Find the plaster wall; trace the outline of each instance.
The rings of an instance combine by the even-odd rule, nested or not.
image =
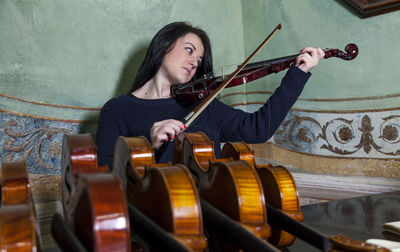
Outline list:
[[[268,144],[274,149],[265,155],[265,150],[271,147],[263,145],[253,146],[260,158],[276,161],[299,170],[336,174],[335,164],[348,174],[368,176],[400,177],[397,161],[400,154],[399,101],[400,93],[397,87],[400,74],[396,69],[400,53],[395,42],[399,40],[400,12],[393,12],[362,20],[345,1],[292,0],[216,1],[184,0],[110,1],[53,1],[41,0],[36,2],[22,1],[0,1],[0,149],[1,161],[27,160],[30,173],[60,175],[61,136],[68,132],[95,132],[99,110],[105,101],[128,91],[149,43],[154,34],[167,23],[180,20],[189,21],[207,31],[212,41],[215,67],[239,63],[246,58],[279,22],[284,27],[254,60],[260,60],[294,54],[307,45],[343,49],[348,42],[357,44],[360,52],[356,59],[347,62],[334,58],[321,61],[306,86],[300,98],[274,137]],[[224,102],[247,111],[253,111],[260,107],[279,84],[285,72],[280,72],[248,84],[226,90],[220,99]],[[360,164],[360,159],[385,162],[371,171]],[[290,157],[294,153],[309,160],[303,163]],[[320,159],[335,161],[327,168]]]
[[[312,71],[312,76],[306,85],[300,97],[274,136],[268,143],[254,146],[259,157],[278,162],[294,169],[316,173],[386,177],[399,177],[400,138],[399,87],[400,72],[397,70],[400,53],[395,42],[400,40],[400,12],[396,11],[364,19],[360,17],[346,1],[320,1],[316,0],[300,1],[283,0],[281,1],[268,0],[264,1],[242,1],[243,23],[246,56],[261,42],[278,23],[282,24],[283,28],[257,57],[259,61],[298,53],[304,46],[318,46],[324,48],[337,48],[343,51],[347,43],[355,43],[359,49],[359,55],[352,62],[334,58],[324,60]],[[228,104],[249,111],[254,111],[260,107],[279,84],[286,71],[283,71],[247,84],[226,90],[221,99]]]

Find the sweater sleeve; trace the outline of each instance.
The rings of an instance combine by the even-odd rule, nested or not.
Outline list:
[[[111,170],[112,165],[114,146],[116,140],[119,135],[122,135],[119,127],[115,118],[113,117],[114,113],[111,112],[109,107],[107,103],[102,109],[99,118],[96,139],[96,145],[98,148],[98,162],[100,166],[107,165]]]
[[[286,116],[290,109],[294,104],[301,93],[305,84],[311,75],[311,73],[306,73],[293,65],[287,72],[280,85],[259,110],[253,113],[247,113],[241,110],[232,108],[218,101],[214,104],[215,106],[216,119],[219,125],[221,134],[219,139],[224,142],[231,141],[244,141],[248,143],[262,143],[268,140],[274,133]]]

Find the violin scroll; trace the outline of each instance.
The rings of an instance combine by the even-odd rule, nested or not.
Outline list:
[[[335,57],[340,58],[344,60],[352,60],[357,57],[358,53],[358,49],[357,45],[356,45],[352,43],[346,45],[345,50],[347,52],[344,52],[338,49],[324,49],[325,54],[324,58],[327,59],[331,57]]]

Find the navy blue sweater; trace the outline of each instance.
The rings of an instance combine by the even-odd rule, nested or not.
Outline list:
[[[243,141],[249,143],[262,143],[267,141],[275,132],[301,93],[306,82],[311,74],[305,73],[296,67],[292,66],[285,75],[280,86],[262,107],[254,113],[248,113],[228,106],[216,99],[210,104],[188,128],[186,132],[194,132],[203,131],[215,144],[215,154],[218,159],[220,152],[220,143]],[[138,98],[131,95],[122,95],[108,101],[102,108],[99,119],[96,140],[96,144],[98,148],[98,155],[99,165],[108,165],[112,167],[113,150],[116,138],[121,135],[126,137],[145,136],[151,144],[150,130],[154,122],[169,119],[181,120],[192,110],[192,106],[188,107],[182,105],[173,98],[151,100]],[[160,159],[161,164],[173,160],[173,144],[169,144],[165,152]]]

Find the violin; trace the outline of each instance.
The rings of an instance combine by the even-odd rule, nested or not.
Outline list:
[[[381,247],[362,241],[352,239],[342,235],[338,235],[330,236],[322,233],[300,222],[303,220],[303,216],[299,209],[299,201],[298,194],[294,179],[290,173],[286,168],[281,166],[261,165],[257,165],[254,158],[254,153],[245,142],[235,143],[229,143],[225,144],[221,152],[221,157],[228,158],[232,158],[236,160],[243,160],[255,166],[263,186],[268,216],[272,229],[272,234],[269,241],[276,246],[290,246],[295,240],[296,236],[316,247],[324,251],[365,251],[388,252],[386,248]]]
[[[118,177],[114,174],[109,172],[107,167],[98,166],[97,161],[97,148],[90,134],[66,134],[63,139],[62,150],[62,163],[61,167],[62,175],[62,204],[66,223],[71,226],[75,234],[86,249],[93,251],[131,251],[131,240],[129,217],[126,200],[122,183]],[[62,249],[67,250],[65,233],[55,232],[53,236]],[[54,231],[61,230],[56,227],[52,227]]]
[[[128,138],[121,136],[117,138],[114,149],[113,168],[114,173],[122,179],[126,192],[128,203],[137,209],[151,220],[155,222],[161,229],[167,232],[172,240],[176,240],[178,244],[183,244],[188,251],[204,251],[207,247],[207,241],[203,229],[202,211],[200,205],[200,200],[197,189],[192,176],[188,170],[182,165],[173,165],[170,163],[155,163],[154,149],[145,137],[134,137]],[[160,242],[160,237],[148,237],[150,246]],[[176,245],[172,244],[174,247],[162,247],[162,251],[179,251],[175,247]]]
[[[277,73],[286,69],[288,69],[300,54],[296,54],[273,59],[260,61],[247,64],[226,87],[232,87],[244,84],[256,80],[272,73]],[[225,81],[225,76],[214,76],[212,72],[203,76],[204,77],[187,83],[171,86],[171,90],[172,96],[177,98],[178,100],[187,101],[194,101],[203,99],[206,97],[221,85]],[[339,58],[347,61],[352,60],[358,56],[358,48],[356,44],[351,43],[345,46],[345,52],[338,49],[322,49],[325,53],[324,59],[327,59],[333,57]]]
[[[30,188],[26,164],[27,163],[19,161],[10,163],[5,162],[2,164],[1,175],[1,194],[0,225],[0,251],[38,251],[38,244],[35,226],[35,213]]]
[[[231,159],[216,159],[214,152],[214,145],[202,131],[195,133],[183,133],[179,135],[175,145],[174,154],[174,163],[181,163],[188,167],[196,179],[201,198],[208,204],[201,207],[209,205],[218,210],[252,234],[265,242],[270,235],[270,227],[267,222],[266,208],[264,202],[265,197],[263,191],[259,178],[254,168],[247,162],[240,160],[234,161]],[[222,251],[238,251],[246,245],[247,241],[235,238],[234,241],[239,244],[232,246],[233,240],[225,241],[228,239],[216,239],[218,235],[236,232],[226,228],[225,222],[219,225],[218,229],[223,229],[216,232],[216,236],[210,236],[210,250],[217,248]],[[264,242],[266,249],[273,250],[269,244]],[[216,227],[210,227],[211,223],[208,228],[212,230]]]
[[[294,179],[288,170],[282,166],[276,166],[274,167],[268,164],[264,165],[257,165],[254,157],[254,153],[246,143],[242,142],[236,143],[228,142],[223,147],[221,154],[221,158],[232,158],[235,160],[244,160],[255,167],[262,184],[264,190],[265,202],[284,212],[284,213],[298,221],[302,221],[304,217],[300,210],[300,203],[297,188]],[[271,225],[272,233],[271,237],[268,240],[274,245],[280,247],[284,247],[292,245],[294,242],[296,237],[282,230],[277,225]]]

